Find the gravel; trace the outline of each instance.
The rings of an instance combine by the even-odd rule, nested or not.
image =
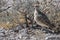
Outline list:
[[[43,35],[44,35],[44,33],[42,34],[42,31],[39,30],[31,29],[31,30],[28,30],[27,28],[21,29],[21,30],[18,29],[20,31],[17,33],[17,32],[15,32],[14,30],[10,29],[10,30],[7,30],[3,28],[0,28],[0,40],[42,40],[41,38],[42,38]],[[41,32],[41,33],[40,32]],[[42,34],[42,35],[41,35]]]

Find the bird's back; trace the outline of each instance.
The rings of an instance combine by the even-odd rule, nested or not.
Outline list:
[[[34,10],[37,12],[33,14],[36,14],[34,16],[36,17],[34,18],[37,24],[44,27],[49,27],[47,28],[51,27],[49,28],[54,27],[56,27],[52,24],[51,23],[47,16],[39,10]]]

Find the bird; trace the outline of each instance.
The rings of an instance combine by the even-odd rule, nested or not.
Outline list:
[[[40,11],[39,6],[39,2],[37,2],[34,6],[35,9],[34,14],[34,20],[36,23],[44,28],[45,27],[51,29],[49,30],[53,30],[55,26],[55,25],[51,23],[47,16],[42,12]]]

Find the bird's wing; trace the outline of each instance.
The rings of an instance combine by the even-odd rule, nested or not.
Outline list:
[[[44,17],[46,16],[39,16],[38,15],[37,20],[47,25],[51,24],[50,23],[50,21],[46,18]]]
[[[43,13],[39,11],[38,10],[38,13],[39,17],[38,15],[37,19],[47,25],[50,24],[51,24],[50,21],[47,16]]]

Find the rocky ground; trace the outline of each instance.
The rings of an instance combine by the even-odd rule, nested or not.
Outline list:
[[[48,32],[50,31],[46,31],[41,29],[37,29],[29,28],[31,29],[25,28],[21,28],[21,26],[16,26],[18,27],[15,27],[11,29],[7,30],[2,27],[1,29],[0,27],[0,40],[60,40],[60,35],[58,34],[53,34]]]
[[[35,24],[35,26],[32,27],[31,26],[32,25],[32,22],[34,25],[33,14],[34,14],[34,6],[37,0],[0,0],[0,40],[45,40],[46,39],[46,40],[52,40],[51,38],[48,38],[48,37],[52,37],[53,36],[53,38],[56,36],[58,37],[57,35],[59,35],[59,34],[52,33],[51,31],[49,31],[49,29],[46,29],[36,26],[37,24]],[[57,30],[60,30],[60,0],[38,0],[40,4],[39,5],[41,6],[39,7],[41,9],[40,11],[47,15],[46,15],[51,22],[51,23],[55,24],[55,26],[57,27],[57,30],[56,30],[57,31]],[[28,20],[28,25],[29,25],[29,27],[31,27],[30,29],[29,29],[26,27],[26,24],[27,24],[26,22],[26,19]],[[25,18],[25,13],[26,15],[29,19]],[[53,39],[53,40],[59,40],[59,38],[58,39]],[[26,10],[26,12],[24,10]],[[54,36],[54,35],[56,35]]]
[[[16,29],[13,30],[13,29],[12,30],[5,30],[6,29],[0,28],[0,40],[45,40],[45,37],[46,37],[45,33],[42,32],[43,32],[37,29],[34,30],[33,29],[29,30],[26,28],[25,29],[17,30]],[[27,30],[28,30],[28,31]]]

